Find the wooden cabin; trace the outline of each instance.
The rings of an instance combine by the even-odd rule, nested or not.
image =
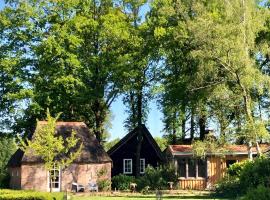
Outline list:
[[[226,149],[225,153],[221,155],[216,153],[207,153],[205,159],[195,159],[193,156],[192,145],[170,145],[166,150],[167,158],[175,167],[179,182],[179,189],[192,189],[197,190],[212,189],[217,182],[224,176],[227,168],[234,163],[243,161],[248,159],[248,153],[246,145],[229,145],[224,149]],[[262,152],[269,148],[269,145],[261,145]],[[256,147],[252,148],[254,158],[257,154]]]
[[[138,143],[138,135],[140,131],[142,134],[142,142],[140,154],[140,174],[143,175],[145,171],[145,168],[149,165],[155,167],[164,162],[164,158],[162,153],[158,145],[148,130],[144,125],[140,125],[130,132],[108,151],[108,153],[111,158],[113,162],[112,169],[112,176],[115,176],[119,174],[123,174],[133,176],[135,176],[136,168],[136,150]]]

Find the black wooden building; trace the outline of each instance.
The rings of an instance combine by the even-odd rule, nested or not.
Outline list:
[[[117,144],[112,147],[108,152],[109,155],[113,161],[112,170],[112,176],[120,174],[124,174],[128,175],[135,176],[136,172],[136,154],[138,142],[138,137],[140,131],[141,134],[142,142],[140,154],[140,174],[143,175],[145,171],[145,168],[149,165],[156,167],[164,162],[164,158],[162,153],[158,145],[148,130],[145,126],[146,125],[142,125],[137,127],[120,140]]]

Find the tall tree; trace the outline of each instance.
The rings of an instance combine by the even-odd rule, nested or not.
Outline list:
[[[27,101],[26,109],[23,113],[23,118],[19,118],[16,123],[20,128],[29,127],[29,124],[33,124],[36,118],[45,119],[45,111],[48,107],[53,114],[64,111],[64,113],[61,117],[62,120],[70,120],[85,121],[90,128],[91,126],[99,142],[103,140],[104,124],[109,111],[109,107],[121,90],[123,85],[121,77],[124,72],[126,59],[125,49],[123,44],[129,40],[130,36],[126,28],[128,24],[127,18],[115,4],[110,0],[91,0],[85,1],[79,0],[57,1],[49,0],[37,2],[30,0],[22,1],[8,1],[8,5],[1,13],[3,21],[6,25],[2,27],[5,34],[4,38],[15,48],[22,48],[22,53],[17,53],[17,58],[20,62],[19,66],[22,74],[25,79],[21,87],[30,91],[29,95],[25,97],[19,96],[14,99],[20,101],[19,97]],[[20,123],[28,121],[28,126]],[[13,59],[10,55],[7,59],[11,60]],[[16,42],[12,40],[16,35]],[[23,15],[22,19],[16,16]],[[19,30],[19,34],[15,32]],[[16,24],[12,23],[15,20]]]
[[[245,140],[249,147],[249,156],[251,159],[251,143],[255,143],[259,152],[258,140],[266,132],[262,131],[258,132],[257,126],[261,126],[260,121],[256,121],[252,113],[255,108],[251,93],[255,90],[262,91],[267,86],[268,78],[258,69],[255,60],[257,54],[255,43],[256,35],[262,28],[264,23],[263,8],[260,7],[257,1],[251,0],[240,0],[238,1],[209,1],[205,3],[197,1],[194,5],[194,11],[197,13],[196,20],[190,21],[189,25],[190,29],[193,34],[195,43],[199,44],[197,49],[192,52],[195,57],[200,60],[200,67],[205,69],[206,65],[208,71],[213,73],[217,77],[222,78],[226,87],[233,92],[233,96],[241,97],[241,103],[245,116],[244,126]]]

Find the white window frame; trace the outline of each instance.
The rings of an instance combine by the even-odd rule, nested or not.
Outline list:
[[[61,171],[62,171],[60,167],[56,167],[55,164],[52,170],[53,171],[58,171],[59,175],[59,180],[57,181],[52,181],[54,182],[58,182],[58,188],[52,188],[52,192],[60,192],[61,190],[61,180],[62,182],[61,177]],[[50,191],[50,173],[49,171],[47,172],[48,176],[48,180],[47,178],[48,184],[47,192],[48,191]]]
[[[123,174],[132,174],[133,172],[133,166],[132,159],[123,159]],[[130,171],[126,171],[126,161],[130,161],[131,165],[130,167]]]
[[[140,161],[140,174],[144,174],[145,172],[145,158],[141,158]],[[142,171],[141,165],[141,161],[143,161],[143,169]]]

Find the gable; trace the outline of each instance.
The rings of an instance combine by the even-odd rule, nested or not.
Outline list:
[[[142,151],[147,146],[149,150],[152,150],[160,161],[162,161],[164,160],[163,155],[158,145],[148,130],[145,126],[146,125],[141,125],[141,127],[137,127],[133,130],[130,132],[124,137],[115,145],[108,151],[108,154],[112,157],[113,157],[117,154],[122,154],[123,151],[128,151],[128,152],[130,155],[135,154],[136,150],[137,141],[137,136],[139,131],[142,131],[143,140]]]

